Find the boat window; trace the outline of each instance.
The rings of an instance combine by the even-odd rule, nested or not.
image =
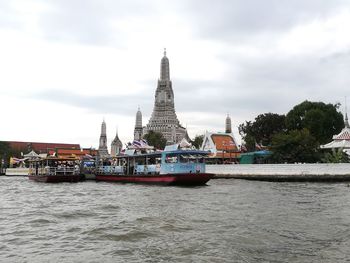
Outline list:
[[[188,161],[188,156],[186,155],[180,155],[180,162],[183,163],[188,163],[189,159]]]
[[[136,166],[137,165],[145,165],[145,159],[143,158],[139,158],[135,159]]]
[[[203,156],[199,156],[198,161],[200,163],[205,163],[205,158]]]
[[[178,157],[177,155],[173,155],[169,154],[171,155],[166,155],[166,159],[165,162],[168,163],[177,163],[178,161]]]

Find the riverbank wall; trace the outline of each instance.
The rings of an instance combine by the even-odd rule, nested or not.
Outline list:
[[[29,172],[29,168],[7,168],[5,174],[7,176],[28,176]]]
[[[229,179],[229,178],[250,180],[271,181],[313,181],[317,182],[326,181],[324,182],[350,181],[350,163],[332,164],[327,164],[321,163],[323,164],[242,164],[220,165],[207,165],[206,171],[209,173],[214,173],[216,178],[224,178]]]

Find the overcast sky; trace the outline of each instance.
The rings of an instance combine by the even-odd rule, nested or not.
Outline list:
[[[174,92],[176,112],[181,123],[186,126],[191,137],[209,131],[223,131],[227,113],[231,115],[234,132],[238,138],[237,126],[247,120],[253,120],[258,114],[270,112],[284,114],[297,104],[305,100],[342,103],[340,110],[344,112],[344,97],[350,95],[350,0],[178,0],[174,1],[156,0],[10,0],[0,0],[0,140],[79,143],[84,147],[98,147],[101,123],[105,118],[109,148],[118,127],[120,139],[125,143],[132,140],[136,112],[139,105],[143,114],[143,125],[147,124],[152,112],[163,49],[167,49]]]

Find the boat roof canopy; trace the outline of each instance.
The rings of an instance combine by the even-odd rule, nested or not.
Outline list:
[[[195,150],[175,150],[171,151],[160,151],[149,153],[140,154],[128,155],[119,155],[113,158],[123,159],[124,158],[135,158],[144,157],[142,158],[149,157],[159,157],[163,154],[169,155],[169,154],[173,155],[177,154],[186,156],[195,155],[201,155],[206,156],[204,155],[209,155],[210,153],[209,151]]]
[[[195,150],[176,150],[172,151],[165,151],[162,153],[167,154],[173,154],[190,155],[209,155],[210,153],[209,151]]]
[[[53,161],[77,161],[80,159],[76,157],[55,157],[49,156],[49,157],[33,160],[30,161],[33,162],[38,162],[50,160]]]

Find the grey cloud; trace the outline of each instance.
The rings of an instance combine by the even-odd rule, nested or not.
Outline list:
[[[335,12],[341,8],[348,6],[348,2],[344,0],[325,1],[319,0],[295,0],[291,1],[271,0],[249,0],[245,1],[233,0],[219,0],[214,2],[210,0],[195,0],[187,2],[189,7],[185,13],[188,20],[194,25],[195,32],[200,36],[206,38],[219,38],[223,40],[237,41],[241,42],[261,34],[276,33],[287,30],[299,24],[319,18],[325,17]]]
[[[179,80],[173,81],[173,87],[175,94],[175,101],[178,111],[189,112],[199,111],[204,113],[208,112],[224,114],[228,112],[247,119],[252,113],[258,114],[268,112],[283,114],[287,113],[291,108],[305,100],[322,101],[329,103],[335,103],[347,96],[350,83],[350,77],[348,73],[350,69],[350,52],[332,54],[326,57],[310,56],[287,58],[274,57],[269,59],[242,59],[238,61],[233,57],[226,57],[228,64],[236,64],[239,68],[238,72],[233,71],[228,73],[227,78],[215,81],[193,81]]]
[[[114,23],[118,24],[120,20],[126,17],[130,19],[136,16],[142,16],[151,15],[155,12],[151,5],[149,5],[143,1],[139,0],[124,1],[124,2],[109,0],[93,1],[95,0],[56,1],[50,0],[51,7],[49,11],[42,14],[39,20],[40,27],[45,37],[53,40],[79,42],[96,45],[112,45],[120,48],[124,47],[127,36],[116,27]]]
[[[234,65],[239,71],[230,70],[226,78],[211,81],[176,79],[176,73],[172,74],[176,108],[177,112],[200,112],[238,115],[242,118],[256,114],[267,112],[285,113],[295,105],[306,99],[335,103],[334,98],[346,96],[350,85],[350,51],[323,56],[321,53],[313,57],[302,57],[284,58],[272,57],[260,59],[245,57],[242,53],[240,58],[232,56],[223,49],[219,59],[228,65]],[[296,26],[313,20],[328,17],[348,5],[348,0],[295,0],[291,1],[271,0],[249,0],[245,1],[231,0],[189,0],[177,1],[175,8],[178,18],[188,23],[195,37],[209,39],[218,43],[222,42],[229,43],[228,47],[234,47],[236,43],[256,46],[258,41],[278,39],[281,34]],[[50,10],[40,15],[39,25],[46,37],[62,41],[74,41],[94,44],[123,46],[125,37],[112,24],[126,18],[131,19],[137,16],[147,19],[166,11],[156,7],[156,2],[136,0],[122,2],[110,0],[92,1],[94,0],[58,1],[44,1],[52,6]],[[150,76],[150,80],[143,84],[149,88],[143,95],[117,96],[100,96],[94,97],[55,90],[37,94],[39,98],[102,113],[119,113],[133,117],[139,104],[144,114],[149,116],[152,111],[157,76]],[[3,16],[5,10],[11,10],[10,6],[0,1],[0,24],[6,21],[15,25],[16,21],[10,21],[10,16]]]
[[[140,94],[141,95],[114,95],[94,96],[77,94],[72,92],[65,91],[59,90],[50,90],[30,95],[31,99],[37,99],[42,100],[49,101],[61,104],[80,108],[84,109],[90,112],[96,112],[106,114],[112,114],[110,113],[118,114],[126,116],[132,116],[136,113],[138,105],[147,108],[151,108],[152,99]]]

